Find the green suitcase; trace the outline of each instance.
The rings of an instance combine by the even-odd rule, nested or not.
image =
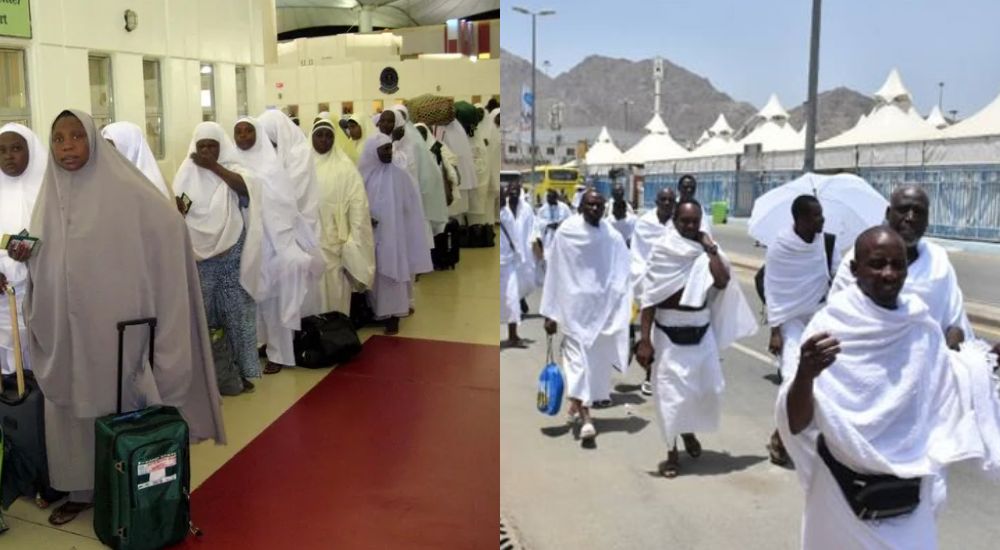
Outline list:
[[[155,318],[118,323],[118,374],[117,413],[98,418],[95,425],[96,442],[94,530],[100,540],[109,547],[125,550],[152,550],[182,542],[190,531],[199,534],[190,523],[190,495],[189,428],[177,409],[169,406],[153,406],[122,415],[122,358],[124,333],[127,326],[150,325],[149,361],[152,366],[156,323]]]

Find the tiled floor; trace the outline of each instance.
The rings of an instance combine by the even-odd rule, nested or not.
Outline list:
[[[305,537],[296,548],[390,548],[394,547],[477,548],[487,534],[492,542],[499,505],[499,411],[496,321],[499,313],[497,248],[464,250],[457,270],[424,275],[416,286],[416,314],[401,322],[400,339],[380,338],[369,341],[370,329],[361,334],[367,346],[355,368],[350,364],[336,370],[290,369],[259,382],[256,393],[223,399],[223,407],[229,444],[221,447],[206,442],[192,448],[192,482],[197,523],[200,486],[216,472],[218,480],[205,485],[205,500],[220,499],[212,507],[228,506],[236,523],[231,524],[214,510],[203,512],[217,535],[206,528],[206,536],[193,548],[278,548],[275,541],[294,542],[287,525],[273,520],[300,511],[304,522],[296,528],[304,537],[314,525],[317,534],[347,531],[351,535],[333,546]],[[89,511],[58,530],[47,523],[48,514],[22,498],[4,514],[11,529],[0,537],[0,548],[51,550],[103,548],[94,536]],[[299,446],[305,460],[349,473],[351,464],[367,456],[386,468],[368,473],[381,492],[374,499],[356,479],[325,475],[321,481],[337,486],[294,486],[314,477],[295,475],[292,485],[284,482],[285,473],[296,472],[296,462],[288,459],[287,438],[291,432],[302,441],[314,440],[323,444]],[[230,538],[230,531],[244,531],[252,525],[257,536],[273,528],[273,540]],[[231,500],[219,496],[238,488],[236,473],[243,473],[246,492]],[[323,502],[346,509],[319,507],[316,495],[336,496]],[[266,506],[242,504],[252,496],[266,501]],[[288,410],[315,387],[317,391],[293,411]],[[465,512],[465,520],[458,525],[453,514]],[[426,340],[480,345],[435,344]],[[420,529],[428,529],[423,537],[413,536]],[[354,461],[341,463],[340,454]],[[261,444],[249,445],[258,436]],[[437,483],[441,490],[429,491]]]

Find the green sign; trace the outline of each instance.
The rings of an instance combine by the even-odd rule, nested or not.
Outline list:
[[[24,38],[31,38],[30,5],[30,0],[0,0],[0,36],[6,36]]]

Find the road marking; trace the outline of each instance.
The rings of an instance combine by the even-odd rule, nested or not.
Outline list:
[[[738,343],[733,343],[732,347],[737,350],[766,364],[770,367],[776,367],[775,357],[769,356]]]

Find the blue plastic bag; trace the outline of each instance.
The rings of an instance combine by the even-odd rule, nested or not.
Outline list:
[[[552,348],[552,337],[549,335],[546,366],[542,370],[539,377],[536,405],[539,411],[550,416],[558,414],[562,402],[565,383],[560,369],[553,359]]]

